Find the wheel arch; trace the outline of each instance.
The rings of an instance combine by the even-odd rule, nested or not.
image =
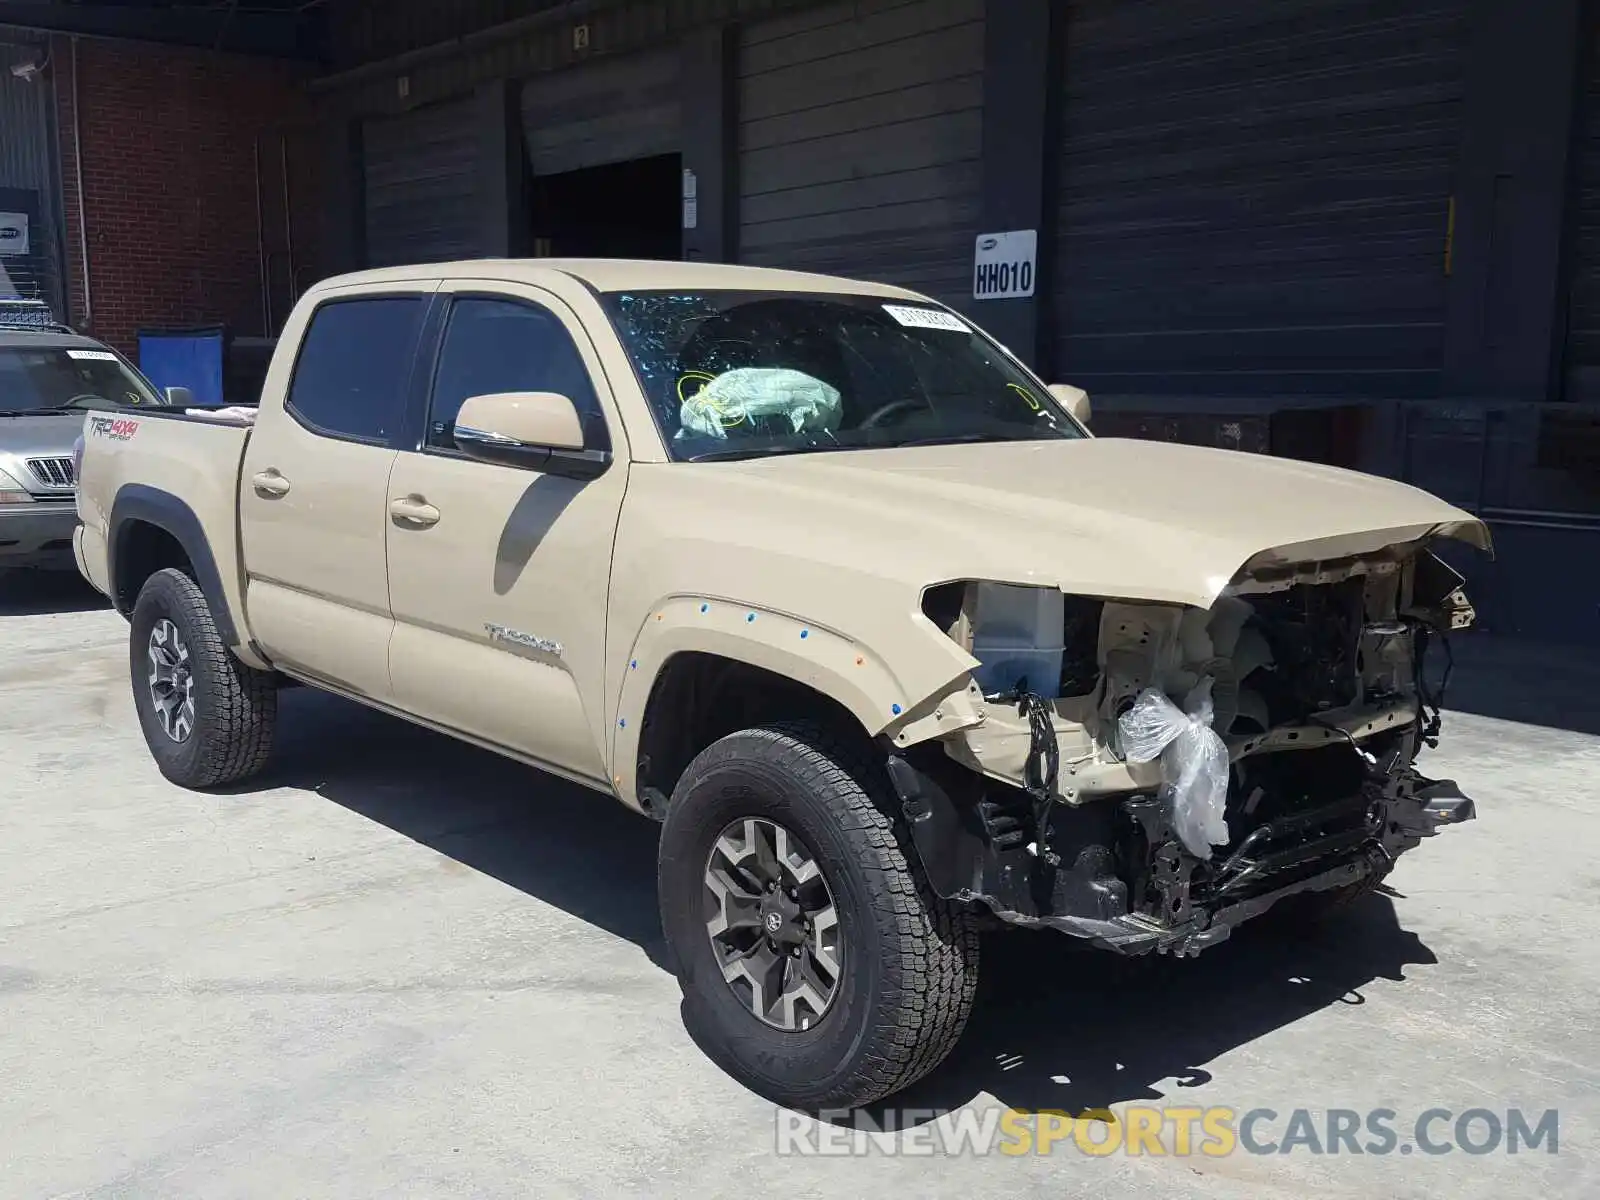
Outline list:
[[[745,661],[698,651],[674,653],[656,676],[643,717],[635,757],[635,790],[644,810],[654,813],[663,796],[670,796],[681,775],[699,752],[730,733],[775,723],[810,720],[834,730],[839,736],[867,742],[871,737],[855,715],[838,700],[806,684]]]
[[[649,810],[648,788],[667,793],[693,755],[725,732],[775,720],[814,717],[870,741],[906,718],[913,701],[901,696],[899,682],[879,656],[840,633],[764,607],[698,597],[678,597],[657,606],[646,619],[626,661],[613,725],[613,783],[620,797],[633,807]]]
[[[156,487],[129,483],[118,490],[107,527],[107,576],[112,602],[120,614],[129,617],[143,583],[158,570],[171,566],[186,571],[203,592],[220,636],[227,646],[237,648],[242,643],[214,556],[198,516],[183,499]]]

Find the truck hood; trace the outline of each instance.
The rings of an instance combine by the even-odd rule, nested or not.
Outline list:
[[[767,543],[805,550],[825,566],[829,542],[841,546],[840,557],[876,556],[875,573],[926,585],[964,577],[1056,586],[1069,593],[1206,606],[1246,567],[1331,560],[1436,536],[1456,537],[1487,551],[1489,532],[1474,516],[1414,487],[1348,470],[1239,452],[1127,439],[1082,439],[818,453],[672,467],[704,481],[718,506],[749,535],[753,521]]]

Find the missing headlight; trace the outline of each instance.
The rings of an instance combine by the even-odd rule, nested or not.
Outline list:
[[[1099,636],[1105,601],[1098,599],[1067,594],[1064,598],[1063,648],[1060,695],[1066,697],[1084,696],[1093,693],[1099,685],[1101,671],[1098,662]]]
[[[986,696],[1028,691],[1047,699],[1093,693],[1099,679],[1098,641],[1103,601],[1064,594],[1056,589],[983,581],[960,581],[930,587],[923,595],[922,611],[935,625],[981,662],[973,677]]]

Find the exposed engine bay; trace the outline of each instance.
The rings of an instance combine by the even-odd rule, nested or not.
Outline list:
[[[1007,923],[1058,928],[1122,952],[1192,954],[1226,937],[1233,926],[1297,892],[1356,894],[1381,882],[1400,854],[1445,824],[1472,819],[1474,806],[1451,782],[1426,779],[1413,764],[1421,748],[1435,744],[1450,666],[1448,636],[1475,619],[1458,574],[1420,544],[1335,562],[1257,569],[1224,588],[1210,609],[1072,596],[1040,589],[969,581],[928,589],[923,612],[980,662],[965,696],[976,717],[956,732],[893,751],[889,768],[931,880],[942,894],[980,904]]]

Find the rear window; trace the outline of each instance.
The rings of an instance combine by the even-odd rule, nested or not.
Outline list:
[[[386,296],[329,302],[316,309],[303,340],[289,389],[288,406],[293,414],[317,432],[353,440],[385,442],[402,426],[407,403],[406,393],[425,301],[421,296]]]

